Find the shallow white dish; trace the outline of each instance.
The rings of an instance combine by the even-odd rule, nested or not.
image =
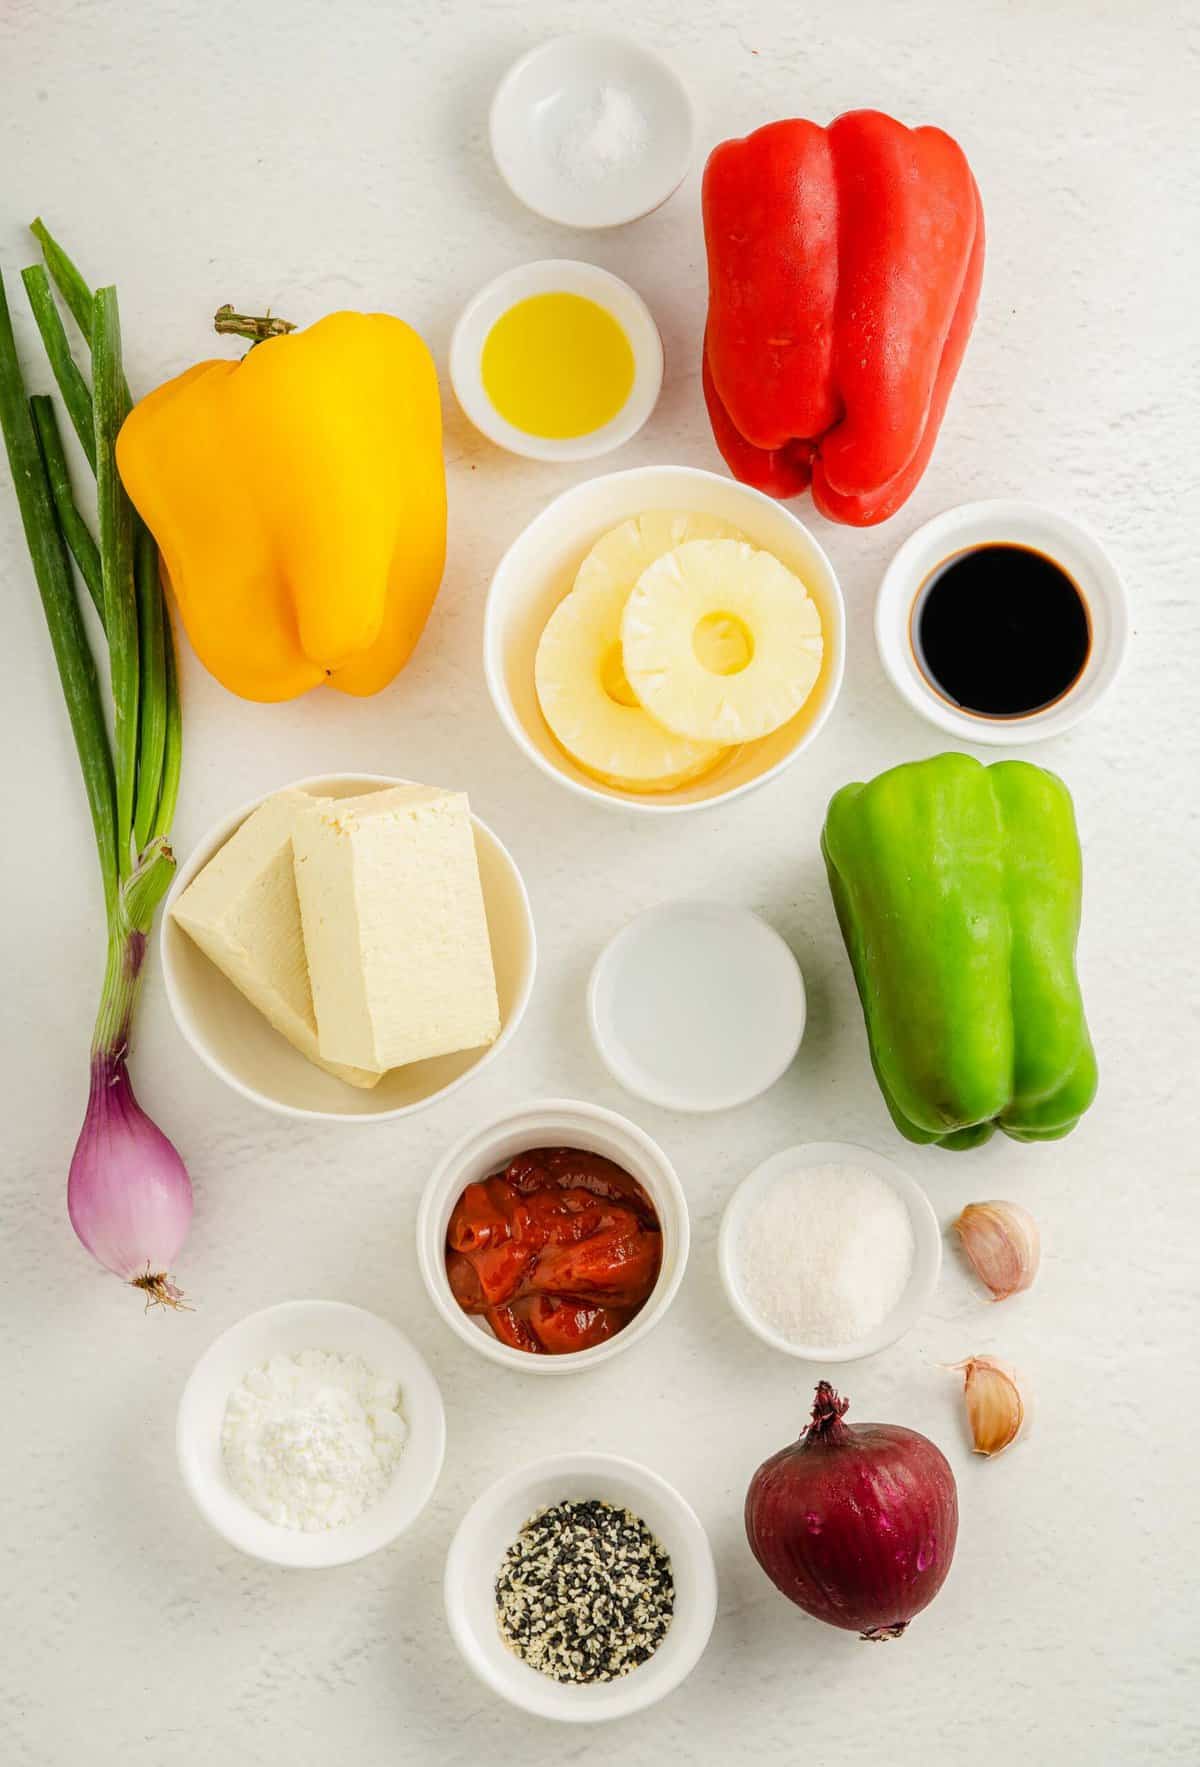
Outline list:
[[[639,1343],[663,1317],[679,1289],[689,1253],[690,1229],[686,1199],[676,1172],[662,1149],[632,1122],[612,1111],[578,1101],[548,1100],[527,1104],[468,1134],[448,1152],[428,1181],[418,1209],[417,1254],[422,1277],[437,1310],[456,1335],[482,1355],[517,1372],[536,1375],[571,1373],[592,1368]],[[641,1311],[620,1331],[600,1345],[570,1354],[538,1355],[501,1343],[481,1318],[465,1313],[454,1298],[445,1270],[445,1241],[450,1215],[464,1188],[501,1170],[521,1151],[554,1146],[571,1147],[603,1155],[630,1173],[648,1194],[657,1212],[663,1236],[662,1263],[656,1284]]]
[[[766,1343],[788,1355],[815,1362],[844,1363],[877,1353],[902,1337],[923,1314],[934,1291],[941,1268],[942,1240],[937,1218],[925,1192],[904,1171],[882,1155],[861,1146],[832,1142],[807,1144],[784,1150],[768,1159],[738,1184],[726,1207],[719,1232],[718,1258],[721,1277],[729,1303],[743,1323]],[[829,1164],[863,1167],[893,1186],[907,1206],[914,1237],[914,1260],[909,1284],[899,1303],[870,1336],[854,1344],[832,1347],[796,1344],[778,1333],[755,1311],[741,1283],[739,1249],[742,1226],[749,1204],[778,1180],[801,1169]]]
[[[845,613],[838,579],[828,558],[810,531],[777,501],[724,475],[684,466],[638,467],[585,481],[557,497],[517,537],[497,566],[487,597],[484,624],[484,670],[489,692],[503,726],[527,757],[546,775],[584,798],[611,807],[653,815],[676,814],[731,801],[780,774],[815,739],[831,713],[841,687],[845,660]],[[708,774],[671,792],[646,797],[604,785],[582,772],[557,744],[541,713],[535,687],[534,660],[543,629],[552,611],[571,589],[580,563],[597,538],[625,519],[653,509],[704,512],[727,520],[802,578],[820,613],[825,648],[820,675],[803,707],[787,724],[767,737],[735,749]]]
[[[176,1425],[177,1457],[185,1485],[205,1520],[234,1547],[250,1556],[289,1568],[322,1568],[352,1562],[387,1545],[409,1527],[427,1504],[440,1474],[445,1448],[445,1419],[439,1388],[424,1360],[409,1339],[384,1319],[353,1305],[329,1301],[299,1301],[280,1304],[250,1315],[218,1337],[196,1363],[181,1396]],[[350,1523],[317,1534],[277,1526],[253,1510],[234,1489],[225,1472],[220,1435],[228,1396],[250,1370],[278,1354],[297,1354],[308,1348],[358,1355],[375,1372],[398,1381],[409,1434],[391,1486],[380,1502]]]
[[[540,1717],[583,1723],[628,1716],[659,1701],[692,1671],[708,1643],[717,1610],[717,1580],[711,1547],[698,1517],[678,1492],[645,1466],[613,1455],[580,1452],[560,1455],[513,1471],[486,1490],[466,1514],[455,1535],[446,1561],[444,1589],[447,1616],[452,1636],[466,1663],[485,1685],[517,1707]],[[654,1655],[622,1678],[608,1683],[577,1685],[559,1683],[524,1664],[502,1641],[495,1613],[494,1583],[507,1549],[533,1514],[560,1501],[596,1499],[629,1509],[644,1521],[670,1556],[675,1587],[675,1610],[670,1627]]]
[[[1064,733],[1090,711],[1113,684],[1121,666],[1129,639],[1129,613],[1123,581],[1098,539],[1078,523],[1048,508],[1020,501],[989,500],[951,508],[919,529],[900,549],[885,572],[875,605],[875,636],[883,666],[900,694],[922,717],[962,741],[1006,747],[1027,744]],[[1021,545],[1043,553],[1065,569],[1085,601],[1091,630],[1088,658],[1078,679],[1059,699],[1038,710],[1009,718],[968,712],[939,693],[918,662],[913,630],[924,585],[936,569],[959,552],[998,541]]]
[[[160,947],[168,1001],[180,1033],[211,1070],[242,1095],[285,1115],[323,1120],[384,1121],[408,1115],[449,1094],[498,1055],[517,1031],[531,995],[536,967],[536,939],[528,896],[514,860],[493,832],[476,816],[472,820],[500,1004],[501,1030],[496,1042],[485,1048],[436,1057],[388,1072],[373,1090],[355,1088],[312,1064],[278,1034],[173,920],[171,910],[182,891],[263,799],[243,805],[208,831],[178,870],[161,916]],[[353,795],[407,782],[373,774],[321,775],[295,782],[295,788],[334,797]]]
[[[663,350],[659,332],[647,304],[626,282],[599,267],[576,260],[538,260],[507,271],[482,288],[465,307],[455,327],[450,345],[449,368],[454,392],[466,416],[482,434],[509,452],[543,461],[569,462],[598,457],[628,442],[649,418],[658,400],[663,377]],[[629,342],[634,358],[634,381],[626,402],[609,422],[577,437],[547,437],[521,430],[506,420],[492,403],[483,383],[481,364],[486,339],[497,321],[521,299],[553,293],[570,293],[588,299],[606,310],[618,323]]]
[[[583,34],[558,37],[527,52],[507,71],[492,100],[489,128],[493,156],[502,177],[519,200],[542,217],[569,227],[593,229],[622,225],[647,214],[667,200],[685,177],[694,153],[695,120],[688,92],[672,68],[656,54],[630,39],[604,34]],[[593,179],[579,179],[564,162],[562,143],[576,141],[586,132],[606,86],[628,94],[645,124],[644,140],[634,162]]]
[[[751,910],[722,903],[679,901],[653,907],[636,916],[607,943],[591,974],[587,994],[588,1021],[596,1049],[611,1074],[632,1093],[664,1108],[692,1112],[720,1111],[749,1102],[771,1087],[792,1064],[802,1039],[806,1013],[805,987],[796,957],[777,931]]]

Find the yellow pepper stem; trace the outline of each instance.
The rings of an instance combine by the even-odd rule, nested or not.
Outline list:
[[[293,323],[267,313],[261,316],[254,316],[236,313],[231,304],[227,303],[220,307],[214,316],[214,329],[220,335],[232,335],[248,339],[253,345],[274,337],[285,335],[297,328]]]

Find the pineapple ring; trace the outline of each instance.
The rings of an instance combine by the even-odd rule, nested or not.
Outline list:
[[[544,718],[559,745],[586,773],[616,789],[639,793],[666,792],[709,771],[724,752],[724,745],[695,742],[667,731],[646,713],[626,678],[621,649],[621,615],[633,585],[653,561],[689,538],[730,535],[738,531],[716,518],[683,512],[651,511],[622,523],[599,538],[580,566],[573,589],[553,612],[540,639],[535,662],[535,686]]]
[[[802,581],[771,554],[734,538],[690,540],[659,558],[644,571],[626,602],[621,628],[623,657],[630,687],[654,719],[684,739],[730,745],[755,740],[777,730],[799,711],[819,677],[823,652],[820,616]]]

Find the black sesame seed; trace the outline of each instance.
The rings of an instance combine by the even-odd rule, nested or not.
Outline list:
[[[625,1675],[652,1656],[668,1630],[674,1608],[674,1587],[669,1555],[639,1517],[597,1499],[559,1503],[530,1517],[507,1552],[494,1588],[500,1633],[512,1651],[533,1668],[563,1683],[609,1682]]]

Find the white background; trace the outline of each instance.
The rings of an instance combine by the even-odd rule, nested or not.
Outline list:
[[[567,26],[626,24],[672,57],[699,104],[702,147],[784,114],[828,118],[863,103],[949,128],[966,146],[985,199],[990,247],[980,318],[932,465],[911,503],[882,530],[832,529],[800,504],[841,572],[851,620],[847,688],[820,742],[784,780],[724,812],[658,824],[585,806],[534,771],[503,735],[485,697],[479,660],[482,598],[499,552],[554,493],[587,474],[501,457],[446,403],[451,543],[445,585],[415,662],[375,701],[322,692],[279,707],[239,702],[186,660],[186,752],[178,850],[239,801],[315,771],[376,769],[466,788],[525,868],[542,942],[540,983],[520,1039],[476,1084],[396,1128],[298,1128],[232,1096],[181,1044],[152,965],[134,1061],[139,1094],[183,1150],[196,1184],[196,1221],[178,1271],[198,1311],[144,1319],[137,1298],[93,1268],[72,1238],[63,1205],[103,946],[98,879],[65,716],[11,494],[0,499],[5,797],[3,1067],[7,1105],[0,1225],[6,1408],[0,1508],[4,1758],[13,1763],[449,1763],[894,1761],[1127,1763],[1197,1759],[1197,1440],[1196,631],[1197,20],[1162,0],[693,5],[496,3],[7,0],[0,18],[0,250],[27,362],[40,360],[15,272],[34,255],[20,225],[40,209],[94,282],[118,281],[135,390],[223,349],[207,332],[219,301],[309,321],[338,306],[394,309],[426,333],[442,367],[454,313],[483,280],[526,258],[578,254],[627,276],[650,301],[667,342],[667,384],[653,421],[613,462],[716,463],[698,388],[704,284],[697,167],[665,210],[610,236],[572,235],[522,212],[490,166],[484,126],[490,90],[515,54]],[[870,638],[871,599],[886,559],[920,521],[955,502],[991,494],[1041,498],[1097,526],[1129,579],[1136,636],[1122,682],[1086,725],[1035,752],[1073,787],[1087,857],[1082,977],[1103,1071],[1098,1105],[1064,1144],[948,1154],[899,1143],[878,1097],[818,855],[819,821],[837,785],[944,746],[889,690]],[[789,1142],[856,1137],[902,1159],[948,1222],[968,1199],[1012,1195],[1035,1210],[1047,1243],[1039,1286],[1003,1309],[985,1306],[952,1255],[930,1316],[902,1345],[845,1373],[854,1418],[898,1421],[930,1432],[954,1460],[963,1509],[958,1557],[944,1593],[901,1642],[873,1650],[788,1608],[753,1564],[742,1535],[742,1494],[756,1464],[798,1431],[816,1371],[768,1353],[729,1314],[715,1276],[714,1231],[735,1179]],[[675,1157],[694,1212],[693,1262],[671,1315],[643,1347],[585,1378],[509,1378],[463,1348],[432,1315],[413,1261],[413,1218],[425,1174],[450,1141],[517,1098],[573,1094],[626,1110]],[[507,1466],[574,1443],[640,1457],[680,1486],[710,1529],[722,1586],[717,1630],[696,1674],[661,1707],[604,1733],[557,1732],[509,1710],[472,1680],[448,1641],[439,1594],[444,1551],[466,1503]],[[408,1539],[366,1563],[330,1574],[282,1574],[226,1550],[190,1507],[173,1463],[173,1412],[186,1371],[213,1335],[256,1306],[303,1295],[352,1299],[397,1321],[426,1351],[446,1395],[450,1448],[437,1496]],[[683,892],[752,904],[791,939],[808,978],[811,1023],[795,1070],[760,1103],[709,1121],[640,1106],[609,1082],[590,1049],[580,1008],[585,974],[602,942],[636,909]],[[1038,1405],[1031,1439],[995,1464],[970,1458],[948,1361],[990,1350],[1027,1370]]]

